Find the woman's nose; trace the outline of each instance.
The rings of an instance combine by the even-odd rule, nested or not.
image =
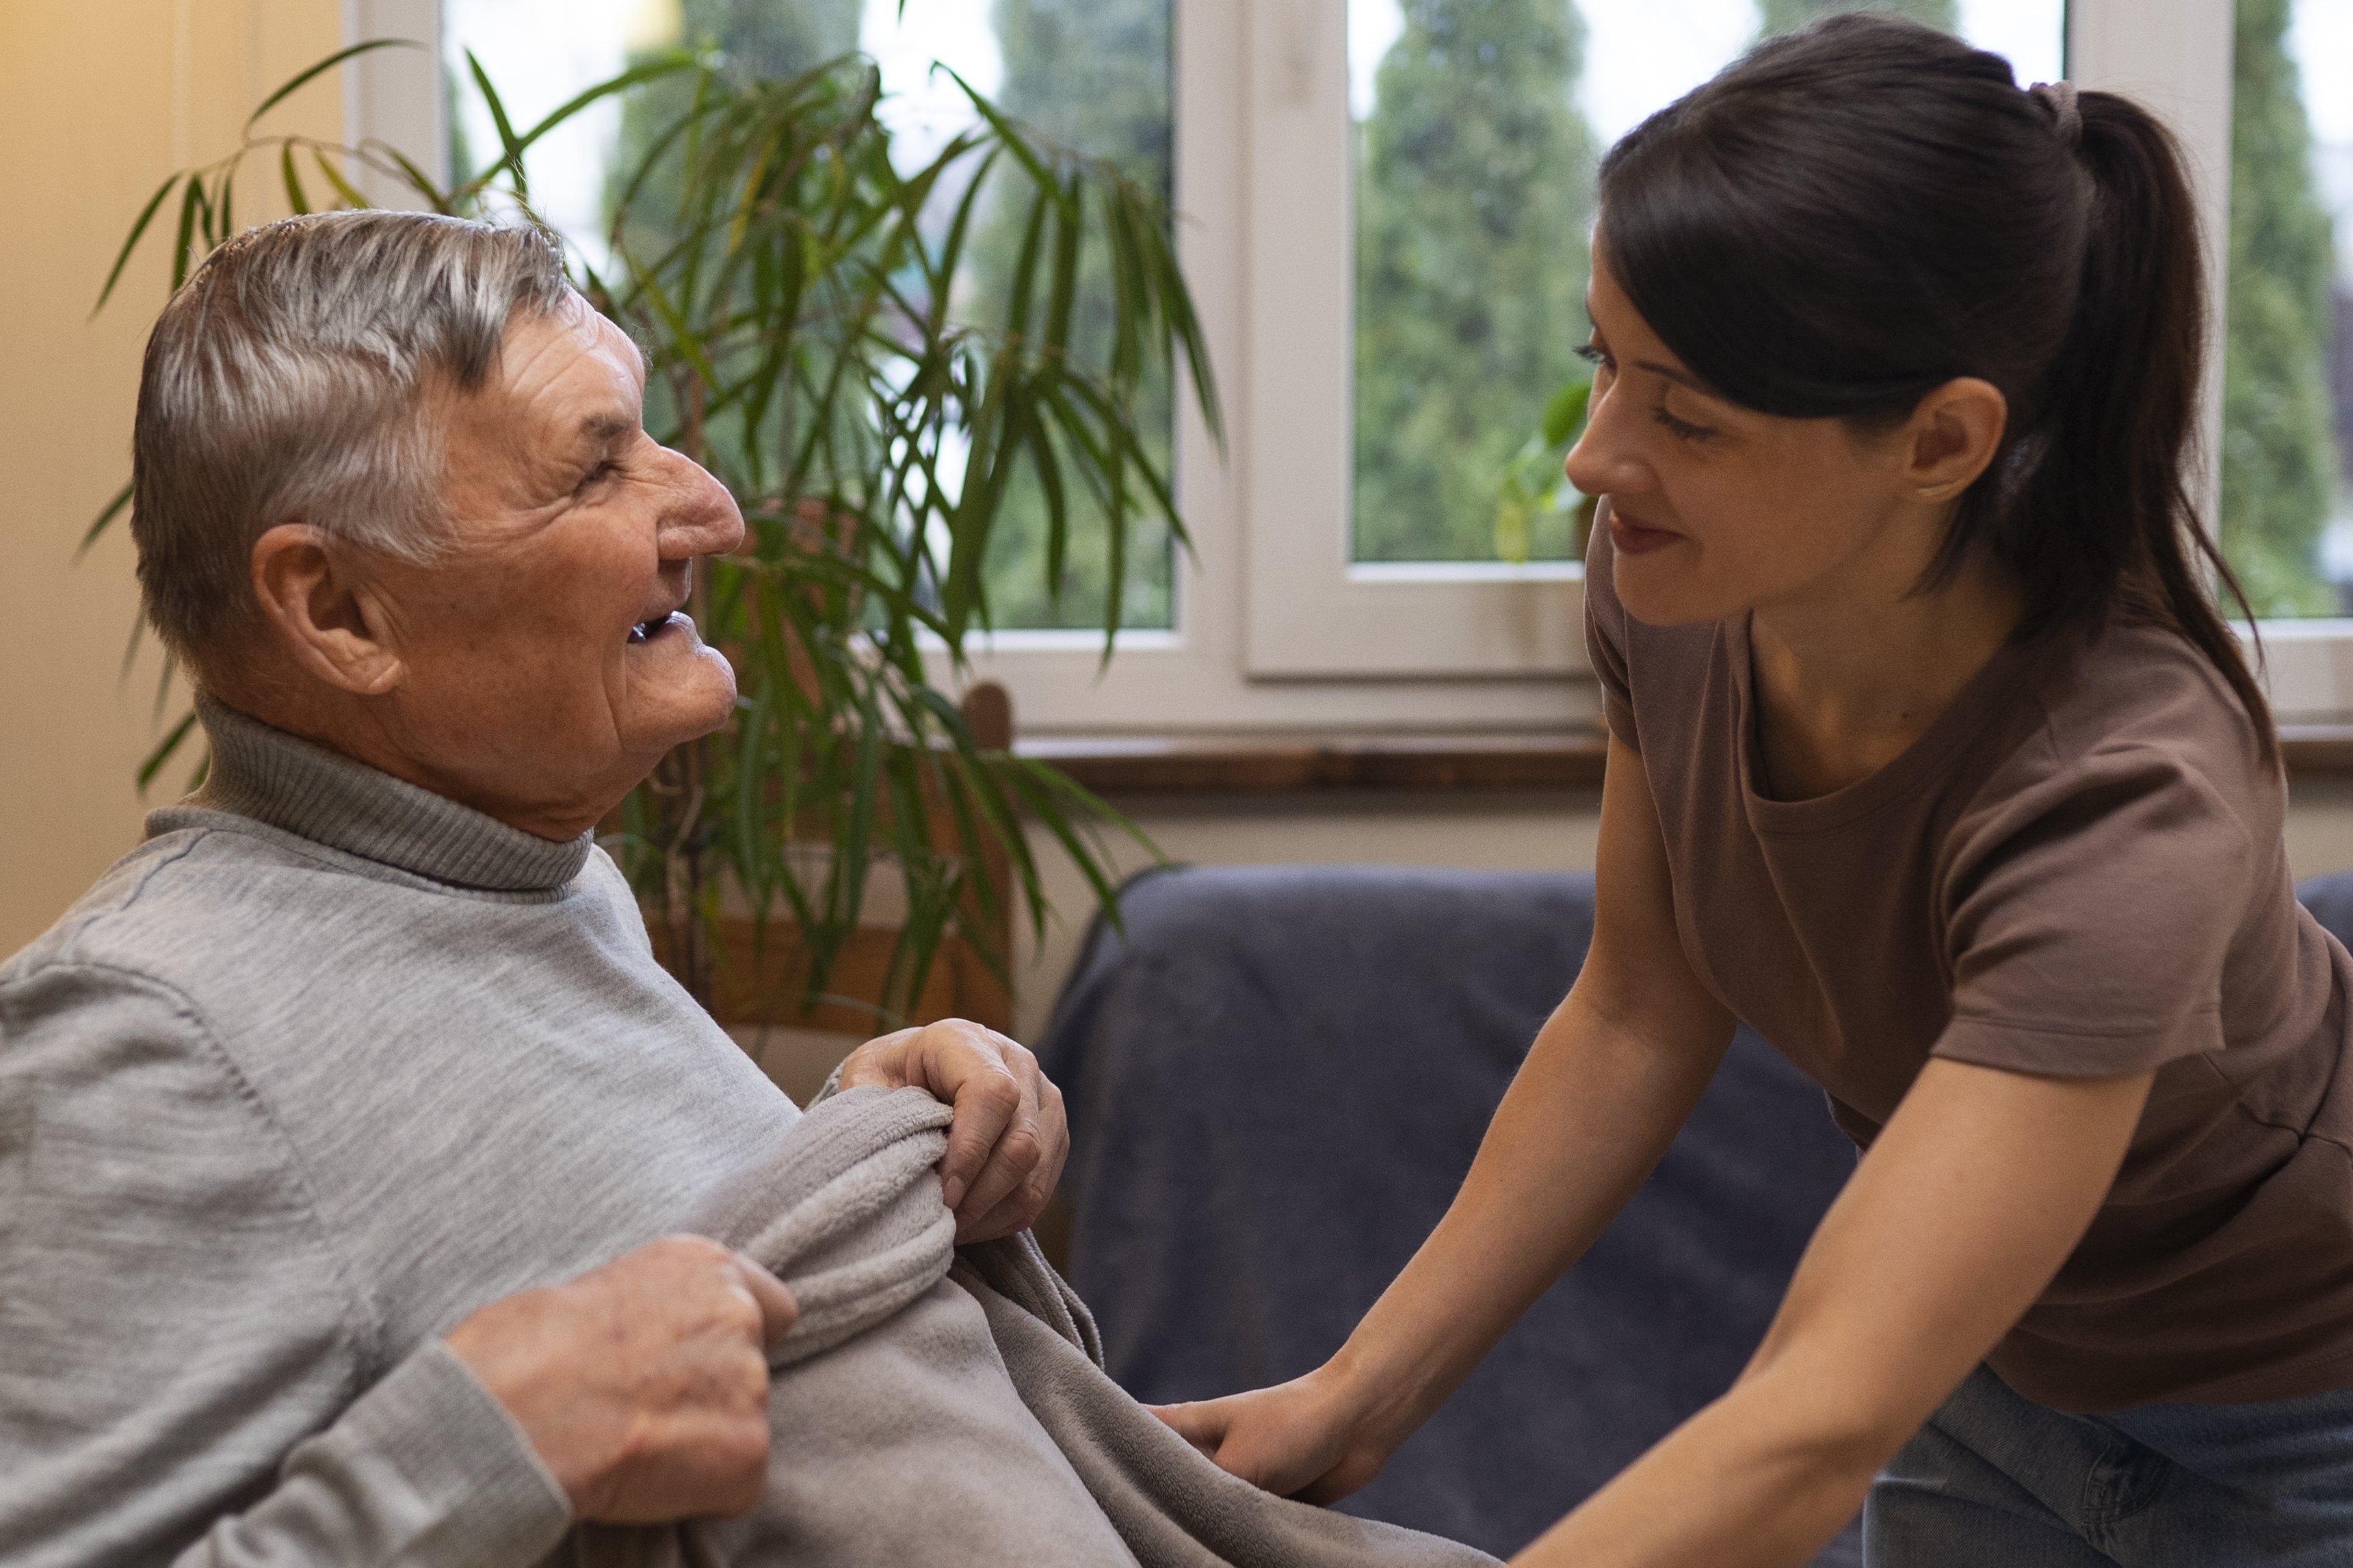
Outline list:
[[[1565,460],[1564,474],[1571,485],[1583,495],[1621,494],[1642,488],[1647,470],[1619,433],[1610,405],[1612,400],[1606,395],[1596,400],[1584,429]]]

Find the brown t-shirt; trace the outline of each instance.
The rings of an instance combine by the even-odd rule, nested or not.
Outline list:
[[[2097,1077],[2156,1070],[2151,1097],[2108,1201],[2055,1280],[1989,1359],[2007,1382],[2031,1398],[2079,1413],[2160,1401],[2250,1402],[2353,1386],[2353,1073],[2344,1074],[2353,958],[2296,903],[2282,843],[2284,782],[2258,757],[2249,720],[2215,668],[2179,635],[2145,626],[2048,637],[2003,647],[1906,752],[1867,779],[1823,797],[1778,802],[1757,791],[1747,617],[1667,628],[1634,621],[1616,597],[1605,513],[1588,557],[1587,634],[1612,732],[1641,753],[1665,840],[1683,945],[1703,984],[1827,1091],[1839,1125],[1867,1147],[1931,1056],[2042,1075]]]

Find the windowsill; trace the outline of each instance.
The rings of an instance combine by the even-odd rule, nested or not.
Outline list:
[[[1162,736],[1039,737],[1018,742],[1019,753],[1052,763],[1091,791],[1106,795],[1267,795],[1305,792],[1464,790],[1566,791],[1596,789],[1601,782],[1607,743],[1599,731],[1508,734]],[[2281,750],[2292,778],[2353,776],[2353,725],[2284,725]]]
[[[1571,790],[1599,787],[1607,747],[1598,731],[1520,733],[1345,735],[1261,733],[1239,736],[1098,736],[1024,738],[1016,747],[1021,754],[1050,763],[1098,794],[1278,794],[1311,791],[1412,790]]]
[[[2282,753],[2290,776],[2353,776],[2353,724],[2291,724],[2280,726]]]

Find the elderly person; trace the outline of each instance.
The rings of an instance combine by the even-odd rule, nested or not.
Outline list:
[[[134,443],[140,575],[148,618],[194,676],[213,760],[200,793],[150,817],[148,839],[0,973],[0,1552],[8,1563],[533,1563],[579,1519],[655,1521],[747,1508],[759,1494],[769,1447],[763,1346],[790,1325],[795,1304],[776,1279],[715,1243],[659,1232],[797,1111],[656,963],[632,895],[591,829],[673,744],[718,728],[735,697],[730,668],[681,614],[694,558],[733,549],[744,525],[724,489],[641,426],[642,356],[565,285],[556,256],[534,233],[404,213],[288,219],[225,244],[166,307],[147,350]],[[871,1041],[844,1064],[842,1082],[922,1086],[956,1107],[942,1177],[964,1239],[1018,1231],[1051,1190],[1065,1147],[1060,1098],[1017,1045],[965,1024]]]

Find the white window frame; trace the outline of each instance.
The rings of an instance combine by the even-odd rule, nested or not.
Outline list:
[[[1518,583],[1387,584],[1373,604],[1335,603],[1326,586],[1345,584],[1351,312],[1345,0],[1175,0],[1177,243],[1219,379],[1228,430],[1223,454],[1180,386],[1176,487],[1193,545],[1176,563],[1176,632],[1123,634],[1108,669],[1100,659],[1100,637],[1085,633],[1001,633],[975,646],[975,674],[1011,689],[1023,732],[1556,730],[1598,722],[1599,702],[1582,655],[1581,599],[1571,568],[1536,568]],[[1532,622],[1548,629],[1552,660],[1445,658],[1440,601],[1452,600],[1450,627],[1520,650],[1508,630]],[[1314,656],[1326,642],[1353,652],[1354,663]],[[1303,132],[1317,148],[1316,163],[1293,162]]]
[[[343,69],[345,142],[355,147],[374,140],[391,145],[446,185],[448,182],[446,107],[440,68],[441,19],[439,0],[341,0],[343,47],[377,38],[407,39],[424,47],[376,49],[349,61]],[[422,205],[406,186],[364,165],[355,170],[354,184],[370,201],[385,206],[411,207]]]
[[[2211,317],[2197,486],[2203,517],[2219,518],[2221,495],[2220,452],[2229,228],[2233,0],[2070,0],[2070,76],[2080,86],[2131,94],[2167,119],[2189,154],[2208,252]],[[2284,725],[2337,724],[2353,716],[2353,618],[2313,617],[2261,622],[2263,672],[2276,719]]]
[[[1005,633],[975,641],[975,673],[1011,688],[1024,732],[1552,730],[1595,723],[1599,704],[1582,648],[1580,570],[1567,563],[1437,569],[1352,566],[1347,558],[1353,316],[1345,0],[1175,0],[1177,239],[1226,400],[1227,442],[1221,453],[1180,386],[1175,479],[1194,548],[1176,564],[1176,631],[1124,633],[1106,669],[1095,633]],[[2198,492],[2215,516],[2229,184],[2233,0],[2069,0],[2067,59],[2078,86],[2130,93],[2171,123],[2187,152],[2207,237],[2213,303]],[[2329,721],[2353,711],[2353,620],[2266,623],[2273,694],[2284,722]],[[387,139],[434,168],[442,148],[438,77],[389,50],[349,67],[352,135]],[[437,0],[344,0],[345,37],[403,36],[438,44]]]

